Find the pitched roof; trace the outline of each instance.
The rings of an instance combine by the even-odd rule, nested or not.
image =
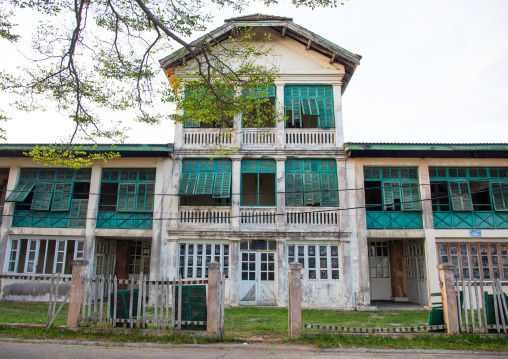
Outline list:
[[[307,50],[312,50],[320,53],[330,58],[331,63],[335,62],[344,65],[345,69],[345,74],[342,80],[342,92],[344,92],[356,68],[360,63],[362,56],[351,52],[306,29],[293,22],[291,18],[259,14],[253,14],[225,20],[225,24],[192,42],[191,45],[196,46],[203,42],[216,41],[223,41],[230,37],[236,27],[268,27],[280,33],[282,37],[286,36],[307,46]],[[191,56],[183,47],[159,61],[161,67],[165,70],[169,68],[179,66],[182,62],[190,60]]]

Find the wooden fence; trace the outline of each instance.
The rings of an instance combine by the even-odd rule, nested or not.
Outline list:
[[[504,292],[503,287],[508,287],[508,281],[500,281],[498,278],[493,280],[468,280],[457,280],[455,285],[457,298],[458,316],[460,332],[466,333],[471,332],[475,332],[486,333],[494,331],[500,333],[508,333],[508,297]]]

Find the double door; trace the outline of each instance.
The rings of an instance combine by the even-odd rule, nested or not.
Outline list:
[[[275,263],[276,256],[276,252],[246,251],[242,251],[240,255],[241,257],[241,272],[239,298],[240,304],[249,305],[276,305]]]

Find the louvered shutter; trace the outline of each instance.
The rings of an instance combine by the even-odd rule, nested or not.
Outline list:
[[[318,105],[316,101],[316,99],[310,99],[306,98],[308,99],[302,99],[300,100],[302,108],[302,114],[305,115],[313,116],[317,116],[320,114],[318,109]]]
[[[321,179],[321,188],[322,206],[338,206],[338,193],[337,176],[334,174],[323,173],[320,175]]]
[[[318,127],[323,128],[331,128],[335,127],[335,116],[333,108],[333,98],[320,98],[317,100],[319,112],[318,123]]]
[[[495,211],[508,211],[508,182],[491,182],[491,190],[494,206]]]
[[[69,223],[69,227],[84,227],[86,224],[86,218],[87,212],[88,200],[82,199],[73,199],[72,202]]]
[[[5,201],[8,202],[23,202],[31,191],[35,185],[35,182],[19,182],[13,190],[9,195]]]
[[[117,205],[117,211],[121,212],[122,211],[135,211],[136,200],[137,198],[136,191],[137,187],[135,183],[120,183],[118,188]]]
[[[394,206],[395,200],[399,199],[400,201],[400,191],[398,182],[383,182],[383,199],[384,209],[387,210],[394,209]]]
[[[213,193],[214,177],[214,173],[199,173],[198,176],[197,180],[196,189],[194,193],[196,195],[210,195]]]
[[[54,189],[54,193],[53,202],[51,207],[51,211],[68,211],[70,206],[72,194],[73,187],[73,183],[56,183]]]
[[[473,207],[470,194],[469,187],[469,182],[449,182],[449,186],[451,199],[452,207],[454,211],[473,211]]]
[[[297,98],[286,98],[285,101],[286,111],[290,110],[292,113],[291,121],[293,126],[294,126],[295,122],[296,121],[300,122],[300,127],[301,125],[301,119],[300,100]]]
[[[42,182],[37,182],[36,187],[32,201],[31,210],[49,210],[53,193],[54,183]]]
[[[215,180],[213,196],[215,198],[229,198],[230,196],[231,184],[231,173],[220,173],[220,172],[215,174]]]
[[[303,206],[303,175],[300,173],[286,173],[286,206]]]
[[[260,98],[265,98],[276,97],[276,89],[274,85],[270,86],[264,86],[256,88],[254,91],[249,89],[244,91],[243,94],[245,97]]]
[[[180,184],[179,195],[194,195],[194,192],[197,180],[197,173],[182,173],[181,182]]]
[[[137,192],[136,207],[136,211],[153,211],[154,183],[141,183],[137,184],[138,188]]]
[[[421,210],[421,202],[419,196],[418,184],[413,182],[401,182],[402,198],[402,209],[409,211],[417,211]]]

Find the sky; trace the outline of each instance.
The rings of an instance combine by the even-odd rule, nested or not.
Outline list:
[[[216,18],[208,27],[209,31],[222,25],[226,18],[255,13],[292,17],[294,22],[346,49],[363,57],[343,96],[344,133],[346,142],[508,143],[508,0],[475,1],[471,0],[349,0],[336,8],[320,9],[296,8],[287,2],[268,7],[255,2],[241,13],[227,9],[207,8]],[[0,107],[11,120],[4,124],[9,143],[39,143],[58,142],[69,135],[74,127],[66,114],[51,111],[26,113],[13,110],[8,104],[13,98],[4,94],[0,98]],[[133,129],[128,134],[127,143],[171,143],[174,139],[174,125],[168,121],[156,126],[123,121]],[[2,68],[10,70],[24,61],[18,50],[25,50],[22,43],[11,45],[0,39],[2,51]],[[162,112],[174,111],[170,105],[160,104],[157,108]],[[113,112],[112,119],[125,119],[129,115]],[[17,22],[21,24],[29,20],[24,13]],[[196,33],[188,42],[203,34]],[[161,81],[166,81],[161,71]]]

